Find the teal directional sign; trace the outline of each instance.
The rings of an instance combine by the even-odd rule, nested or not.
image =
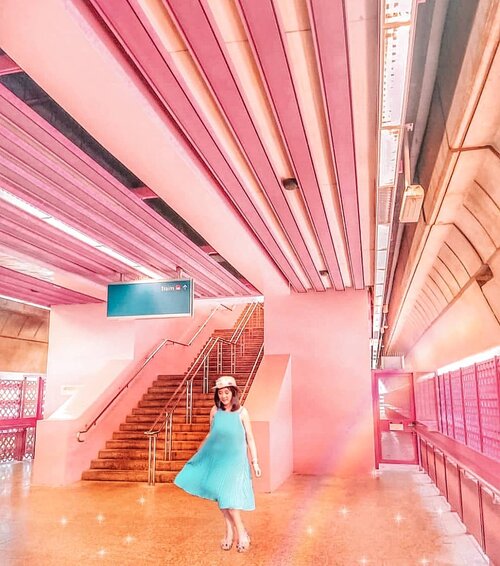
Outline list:
[[[180,317],[193,316],[193,281],[189,279],[181,279],[177,280],[158,280],[108,284],[107,317]]]

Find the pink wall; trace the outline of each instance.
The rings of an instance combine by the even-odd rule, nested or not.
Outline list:
[[[278,488],[293,472],[292,398],[291,391],[291,372],[290,355],[265,355],[255,377],[245,405],[249,412],[258,452],[259,461],[262,472],[262,477],[255,480],[255,490],[263,492],[271,492]]]
[[[489,349],[500,344],[500,326],[492,311],[486,302],[479,286],[474,282],[436,322],[424,334],[405,358],[405,367],[414,371],[433,371],[449,363],[460,360],[466,357]]]
[[[84,305],[55,307],[52,312],[49,335],[49,359],[47,377],[47,392],[46,419],[37,424],[37,447],[33,477],[33,484],[59,485],[77,481],[90,462],[142,396],[146,388],[159,373],[184,373],[214,328],[231,328],[240,313],[243,305],[234,305],[232,312],[224,309],[217,312],[190,347],[166,346],[146,367],[101,421],[86,434],[84,443],[77,443],[76,433],[89,423],[142,364],[145,358],[164,337],[187,343],[219,301],[195,301],[195,318],[183,318],[140,320],[107,320],[104,305]],[[62,394],[62,386],[73,386],[76,390],[69,397]]]
[[[343,292],[330,291],[311,294],[292,294],[288,296],[265,297],[265,354],[290,354],[292,373],[292,398],[294,463],[293,471],[297,473],[351,475],[369,472],[374,466],[373,426],[369,343],[370,333],[368,292],[351,290]]]

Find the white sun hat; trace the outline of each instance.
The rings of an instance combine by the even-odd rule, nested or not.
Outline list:
[[[238,388],[238,386],[234,377],[232,376],[220,376],[216,381],[215,385],[212,389],[219,389],[227,387],[234,387]]]

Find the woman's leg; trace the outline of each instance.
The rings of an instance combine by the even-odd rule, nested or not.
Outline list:
[[[247,533],[241,518],[240,510],[236,509],[229,509],[228,511],[230,516],[232,520],[237,533],[238,541],[238,545],[237,543],[238,550],[243,551],[247,549],[249,545],[250,541]]]
[[[225,523],[225,537],[221,542],[221,546],[223,550],[229,550],[232,546],[233,542],[233,538],[236,530],[230,514],[227,509],[220,509],[224,517]]]

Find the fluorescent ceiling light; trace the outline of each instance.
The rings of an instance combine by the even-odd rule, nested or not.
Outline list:
[[[42,218],[45,222],[63,232],[84,243],[93,247],[99,247],[99,242],[59,220],[53,217]]]
[[[144,274],[153,279],[164,279],[165,277],[145,267],[136,264],[135,268],[138,272],[139,271]]]
[[[386,270],[385,269],[387,258],[387,252],[386,248],[381,250],[377,250],[376,257],[377,268],[378,270],[382,269]]]
[[[131,267],[135,267],[138,266],[137,262],[129,259],[118,252],[117,252],[105,245],[98,244],[96,249],[104,253],[109,256],[114,258],[123,263]]]
[[[397,168],[400,133],[400,129],[391,129],[387,130],[381,130],[380,135],[379,161],[378,182],[378,187],[387,186],[391,186],[395,185]]]
[[[390,224],[379,224],[377,227],[377,250],[386,249],[388,246],[390,228]]]
[[[408,70],[408,66],[407,62],[410,42],[410,24],[397,27],[392,27],[383,30],[383,40],[384,56],[383,71],[382,114],[381,118],[382,126],[401,126],[403,117],[403,106],[406,83],[406,75]]]
[[[51,216],[46,213],[42,211],[30,204],[15,196],[1,188],[0,189],[0,198],[5,201],[11,204],[37,218],[44,220]]]
[[[45,222],[53,227],[111,257],[116,259],[122,263],[154,279],[163,279],[164,275],[159,274],[148,268],[141,265],[98,241],[58,219],[30,204],[0,187],[0,198],[33,216]]]
[[[19,303],[24,304],[38,308],[46,310],[51,310],[50,307],[22,300],[8,296],[0,294],[0,298]]]

